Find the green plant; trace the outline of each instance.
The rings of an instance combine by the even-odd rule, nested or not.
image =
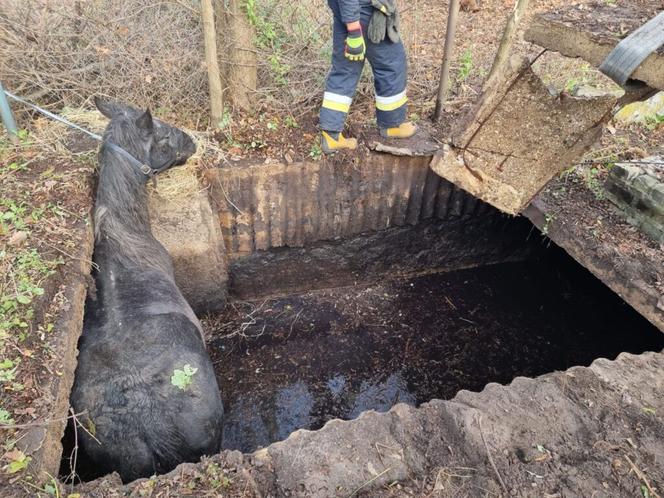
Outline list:
[[[23,452],[17,449],[13,449],[4,456],[9,460],[9,464],[6,467],[7,472],[11,474],[19,472],[26,469],[28,465],[31,460],[31,457],[26,456]]]
[[[472,47],[470,47],[465,50],[460,59],[459,64],[459,68],[457,74],[457,80],[460,84],[466,81],[472,73],[474,64],[473,59]]]
[[[246,146],[247,149],[256,150],[266,147],[267,143],[262,140],[257,138],[253,140],[248,144]]]
[[[20,141],[24,144],[30,143],[28,142],[29,134],[28,130],[24,129],[20,129],[22,130],[18,130],[17,135]]]
[[[586,186],[595,196],[599,200],[603,199],[605,195],[603,187],[598,177],[600,173],[600,169],[594,166],[585,170],[583,175]]]
[[[319,144],[318,143],[314,143],[311,147],[309,154],[309,158],[310,157],[315,160],[319,160],[322,156],[322,150]]]
[[[0,173],[5,173],[17,171],[25,171],[29,168],[27,168],[27,163],[23,162],[18,162],[14,161],[6,165],[7,166],[0,165]]]
[[[281,86],[288,86],[288,81],[287,76],[291,69],[291,68],[288,64],[284,63],[281,56],[277,53],[271,55],[268,59],[274,77],[276,82]]]
[[[224,130],[230,127],[232,123],[232,116],[231,112],[229,108],[225,106],[223,112],[222,117],[217,125],[220,130]]]
[[[266,54],[270,54],[265,58],[275,83],[280,86],[288,86],[288,76],[292,69],[287,62],[289,51],[292,47],[310,46],[320,46],[322,42],[319,27],[309,14],[296,2],[289,4],[284,4],[275,0],[264,0],[260,2],[253,0],[244,0],[243,7],[249,22],[256,30],[256,46]]]
[[[21,230],[25,227],[25,221],[23,218],[28,207],[23,203],[17,204],[13,199],[0,199],[0,224],[0,233],[7,232],[7,225],[13,225],[16,229]]]
[[[289,115],[284,118],[284,125],[288,128],[294,129],[299,128],[299,125],[296,120],[291,116]]]
[[[542,232],[543,234],[548,236],[549,231],[551,224],[555,219],[555,216],[551,214],[547,213],[546,213],[544,217],[545,217],[545,221],[542,227]]]
[[[32,303],[35,298],[44,294],[44,289],[39,285],[43,280],[52,274],[57,266],[61,265],[64,261],[60,258],[50,261],[44,261],[35,249],[25,249],[14,255],[9,255],[4,251],[0,251],[0,262],[4,259],[9,259],[10,276],[11,286],[1,291],[0,296],[0,346],[12,331],[16,332],[19,339],[23,340],[34,314]]]
[[[4,360],[0,362],[0,382],[5,383],[11,382],[15,379],[16,375],[17,365],[15,365],[13,361],[8,359],[4,359]]]
[[[171,383],[175,386],[184,391],[193,381],[193,377],[196,373],[198,369],[192,367],[188,364],[185,364],[182,369],[175,369],[171,378]]]
[[[650,130],[654,130],[664,123],[664,113],[662,114],[657,114],[653,116],[647,116],[644,123],[646,127]]]
[[[578,80],[574,78],[571,78],[566,81],[564,88],[565,93],[572,93],[579,84]]]
[[[249,22],[252,26],[256,27],[259,21],[256,11],[256,4],[255,0],[245,0],[243,7],[247,16]]]
[[[10,412],[2,408],[0,408],[0,425],[10,425],[14,424],[14,420],[12,417]]]

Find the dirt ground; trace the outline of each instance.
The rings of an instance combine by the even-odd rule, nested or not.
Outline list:
[[[2,295],[0,325],[0,432],[1,454],[0,496],[67,496],[71,489],[60,488],[55,478],[37,481],[26,469],[31,459],[15,446],[27,429],[43,426],[51,417],[48,394],[66,367],[56,319],[71,311],[65,291],[76,283],[82,285],[88,274],[81,271],[81,262],[89,262],[89,216],[94,158],[89,147],[71,147],[65,137],[35,123],[17,148],[4,140],[0,145],[0,287]],[[582,371],[579,375],[559,374],[555,382],[564,380],[567,396],[579,403],[566,407],[585,432],[599,434],[593,446],[572,448],[563,461],[547,445],[533,454],[531,445],[519,453],[505,441],[506,455],[497,463],[505,481],[522,496],[540,495],[541,484],[548,483],[549,496],[574,496],[538,474],[540,466],[547,466],[548,475],[566,475],[577,484],[583,476],[593,476],[581,490],[590,495],[598,489],[608,496],[656,496],[651,488],[664,486],[661,448],[663,407],[653,388],[659,380],[642,387],[632,385],[626,371],[618,369],[610,381],[598,380],[597,373]],[[611,242],[618,250],[640,259],[650,268],[654,284],[664,293],[664,258],[662,248],[620,220],[600,194],[606,167],[616,160],[642,157],[663,148],[664,126],[651,130],[636,124],[629,128],[609,128],[589,163],[554,182],[542,196],[557,210],[571,211],[590,236]],[[322,158],[316,144],[316,111],[280,117],[265,106],[252,115],[238,118],[227,129],[214,133],[215,148],[222,149],[225,160]],[[86,496],[253,496],[259,487],[240,454],[227,452],[197,466],[185,465],[173,474],[122,488],[111,478],[79,492]],[[489,68],[503,22],[513,3],[501,0],[483,0],[480,11],[461,13],[453,95],[448,103],[441,133],[475,98]],[[472,469],[449,467],[428,470],[425,478],[410,478],[375,492],[375,496],[472,496],[501,493],[489,463],[483,461]],[[422,28],[433,35],[410,52],[413,70],[431,73],[428,81],[436,81],[442,49],[446,1],[422,18]],[[579,84],[604,82],[585,64],[552,57],[540,72],[558,89],[570,89]],[[373,99],[367,90],[355,102],[349,121],[350,136],[372,128]],[[410,112],[412,119],[424,119],[431,113],[433,102],[430,84],[414,89]],[[553,439],[555,430],[564,435],[565,414],[523,424],[523,432],[554,419],[547,433]],[[535,396],[527,387],[520,385],[500,396]],[[590,196],[597,211],[589,211],[574,199]],[[564,4],[561,0],[537,1],[537,9]],[[534,54],[538,49],[522,44],[517,50]],[[647,365],[659,365],[657,357],[648,356]],[[611,383],[626,386],[627,397]],[[634,403],[640,396],[649,400],[647,404]]]
[[[82,307],[75,305],[89,278],[90,258],[92,253],[91,228],[89,216],[93,168],[90,154],[63,154],[64,143],[57,137],[38,132],[23,135],[18,146],[0,141],[0,187],[2,191],[0,202],[0,288],[2,297],[0,315],[0,437],[3,446],[0,485],[6,490],[9,482],[26,491],[31,489],[30,476],[23,471],[33,458],[18,448],[39,448],[39,459],[58,459],[50,443],[59,440],[57,427],[63,420],[56,420],[52,410],[58,410],[58,419],[66,412],[74,357],[62,353],[67,350],[68,327],[82,318]]]
[[[291,109],[289,115],[274,111],[269,103],[260,104],[255,112],[234,117],[223,129],[213,134],[219,146],[228,152],[226,159],[232,163],[249,158],[290,162],[308,158],[321,159],[318,124],[318,102],[308,106],[303,110]],[[459,17],[455,47],[450,76],[452,81],[451,93],[444,108],[444,114],[434,133],[439,139],[446,137],[452,123],[468,110],[480,93],[483,82],[489,72],[502,32],[504,24],[513,6],[512,0],[482,0],[478,11],[462,11]],[[404,35],[410,40],[408,56],[411,76],[409,90],[409,119],[424,122],[431,118],[434,109],[444,44],[448,4],[446,0],[435,5],[418,5],[418,9],[403,8],[404,25],[413,27],[414,35]],[[547,53],[537,64],[538,72],[547,84],[558,90],[572,91],[577,85],[591,84],[603,87],[614,87],[613,83],[582,61],[563,58],[553,53]],[[346,135],[360,138],[360,154],[365,153],[371,137],[375,136],[375,106],[371,78],[368,74],[363,77],[348,117]],[[530,3],[532,12],[542,11],[567,4],[560,0],[538,0]],[[514,48],[515,53],[535,58],[542,50],[524,42],[517,42]],[[576,1],[579,5],[589,3],[593,0]]]

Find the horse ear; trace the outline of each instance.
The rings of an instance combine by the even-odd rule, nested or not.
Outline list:
[[[111,119],[120,112],[117,105],[111,101],[95,96],[94,101],[97,108],[105,117]]]
[[[136,120],[136,124],[139,129],[151,132],[153,131],[153,121],[149,108]]]

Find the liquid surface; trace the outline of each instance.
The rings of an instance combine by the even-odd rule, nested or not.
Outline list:
[[[479,391],[489,382],[509,383],[515,376],[533,376],[578,365],[589,365],[596,357],[614,358],[622,351],[637,353],[664,348],[664,336],[595,278],[561,252],[543,261],[505,264],[361,286],[311,292],[280,299],[230,304],[224,313],[203,320],[225,407],[224,448],[249,452],[283,439],[299,428],[315,430],[332,418],[353,419],[366,410],[386,411],[398,402],[417,405],[435,398],[450,399],[461,389]]]

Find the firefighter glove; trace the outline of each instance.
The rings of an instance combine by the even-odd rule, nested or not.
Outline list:
[[[346,39],[344,53],[345,57],[352,61],[363,61],[366,53],[366,46],[361,27],[360,29],[348,31],[348,35]]]
[[[371,0],[374,11],[371,18],[368,29],[368,38],[373,43],[381,43],[387,36],[392,42],[396,43],[400,41],[399,29],[400,27],[400,21],[398,11],[396,5],[396,0]]]

